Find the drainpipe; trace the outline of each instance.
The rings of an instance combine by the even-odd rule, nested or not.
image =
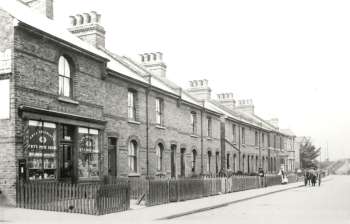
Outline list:
[[[146,176],[148,180],[149,178],[149,94],[151,90],[151,76],[148,76],[148,86],[146,90]]]
[[[204,163],[204,146],[203,131],[203,125],[204,127],[203,123],[204,119],[203,118],[205,108],[204,107],[204,102],[205,104],[204,100],[202,103],[201,116],[201,173],[199,174],[203,175],[204,169],[203,171]]]
[[[262,135],[261,130],[257,133],[259,134],[258,137],[258,142],[259,156],[259,168],[263,167],[262,166],[262,163],[261,158],[262,160],[261,153],[261,133]]]
[[[238,159],[239,167],[239,171],[245,172],[242,170],[241,169],[241,127],[238,123],[238,131],[239,139],[238,143],[239,153]]]
[[[225,140],[226,136],[225,131],[225,117],[222,116],[220,119],[220,135],[221,153],[221,169],[225,174],[226,172],[226,145]]]

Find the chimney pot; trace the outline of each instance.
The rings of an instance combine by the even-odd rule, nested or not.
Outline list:
[[[81,14],[77,14],[79,15],[76,15],[77,25],[81,25],[85,22],[83,22],[84,20],[83,16]]]
[[[71,26],[76,26],[77,22],[77,21],[75,16],[71,16],[69,17],[70,19]]]
[[[105,47],[105,31],[103,27],[99,24],[98,23],[100,19],[100,15],[97,12],[93,11],[89,13],[76,14],[75,18],[75,22],[73,18],[71,18],[71,23],[72,27],[68,29],[71,32],[81,39],[87,42],[97,48],[100,46]]]

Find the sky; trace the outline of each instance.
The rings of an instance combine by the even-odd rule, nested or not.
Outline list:
[[[68,16],[95,10],[102,15],[102,24],[106,30],[106,47],[118,55],[136,56],[141,53],[154,52],[162,52],[168,68],[166,77],[186,88],[190,87],[187,81],[208,78],[214,99],[218,93],[233,92],[236,99],[253,99],[256,114],[265,119],[279,118],[281,129],[289,128],[298,136],[310,136],[316,146],[322,147],[322,157],[326,159],[326,146],[328,142],[329,159],[350,158],[349,140],[347,134],[350,134],[350,104],[349,97],[350,51],[350,0],[295,0],[291,1],[277,0],[247,0],[243,1],[229,0],[123,0],[73,0],[55,0],[55,19],[69,27]]]

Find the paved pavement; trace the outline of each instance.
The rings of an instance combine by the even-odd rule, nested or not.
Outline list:
[[[214,223],[222,220],[241,224],[252,223],[257,224],[264,223],[273,224],[275,223],[282,224],[288,223],[299,224],[323,223],[350,224],[350,176],[332,176],[319,187],[312,187],[310,186],[298,188],[276,194],[272,194],[267,196],[258,198],[227,206],[222,208],[194,214],[170,220],[168,223]]]
[[[113,222],[122,223],[191,223],[195,222],[206,223],[212,223],[221,220],[233,221],[236,223],[266,223],[267,219],[280,223],[285,223],[298,217],[304,217],[307,210],[312,210],[307,216],[312,220],[312,214],[319,214],[314,212],[312,208],[322,208],[327,213],[334,215],[333,211],[336,211],[330,205],[339,210],[340,220],[345,220],[350,217],[344,213],[350,212],[350,193],[347,194],[348,198],[338,205],[337,201],[339,197],[345,196],[350,186],[350,176],[346,178],[342,177],[329,177],[321,187],[299,187],[300,183],[276,186],[262,189],[258,189],[221,195],[194,200],[151,207],[135,209],[124,212],[116,213],[103,216],[92,216],[76,214],[71,214],[32,210],[20,209],[10,209],[6,211],[4,219],[10,223],[82,223],[86,224],[93,223],[109,223]],[[328,203],[324,201],[336,196],[341,192],[343,193],[332,203]],[[286,220],[281,220],[280,217],[288,217]],[[321,204],[313,203],[313,199]],[[335,188],[340,190],[333,191]],[[331,211],[327,210],[331,207]]]

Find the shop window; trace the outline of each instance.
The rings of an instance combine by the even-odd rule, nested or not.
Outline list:
[[[136,92],[131,90],[129,90],[128,93],[128,118],[129,120],[133,120],[133,121],[137,120],[136,115]]]
[[[0,80],[0,106],[1,104],[0,111],[0,119],[9,119],[10,111],[9,113],[10,107],[10,93],[9,89],[10,89],[9,79],[4,79],[6,80]]]
[[[158,172],[162,171],[163,167],[163,153],[164,149],[163,144],[159,143],[156,148],[157,164],[157,171],[160,171]]]
[[[163,117],[164,109],[164,103],[162,99],[158,98],[156,98],[156,124],[161,125],[163,125],[164,121]]]
[[[79,147],[78,164],[78,174],[80,178],[95,178],[99,177],[99,151],[100,153],[99,146],[99,131],[95,129],[92,129],[79,127],[78,130]]]
[[[137,142],[134,140],[133,140],[129,142],[128,151],[128,161],[129,171],[132,172],[136,173],[137,171]]]
[[[59,72],[59,95],[66,97],[71,97],[72,88],[71,87],[72,83],[71,78],[72,78],[71,73],[71,67],[66,57],[62,56],[59,59],[58,74]]]
[[[28,172],[28,176],[29,180],[52,179],[56,179],[57,171],[57,157],[56,128],[56,124],[46,122],[30,120],[29,119],[27,132],[26,137],[28,145],[27,150]]]

